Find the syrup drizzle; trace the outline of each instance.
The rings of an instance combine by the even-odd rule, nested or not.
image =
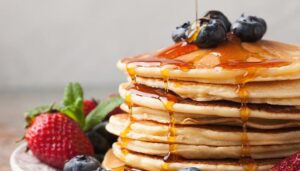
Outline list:
[[[131,58],[126,58],[121,61],[127,64],[132,62],[135,66],[148,67],[158,67],[166,65],[171,65],[181,70],[186,71],[190,69],[201,68],[210,68],[221,67],[227,69],[246,69],[250,67],[265,68],[285,66],[291,63],[286,60],[276,57],[276,53],[272,53],[268,51],[261,47],[256,47],[256,50],[254,52],[247,49],[243,46],[239,38],[232,34],[228,34],[227,37],[228,40],[222,43],[215,48],[209,49],[199,49],[195,44],[191,44],[186,42],[180,42],[175,44],[170,47],[153,54],[147,55],[143,55]],[[197,53],[192,57],[188,56],[191,53]]]
[[[167,98],[167,99],[163,101],[162,101],[164,105],[166,110],[168,111],[169,117],[169,122],[167,140],[169,145],[169,149],[168,153],[163,159],[164,163],[161,166],[161,170],[164,171],[169,170],[169,166],[168,161],[169,161],[176,158],[176,155],[174,155],[176,152],[176,144],[174,144],[176,140],[176,124],[175,126],[176,121],[174,115],[174,111],[173,106],[175,102],[173,99],[175,98]],[[161,70],[161,74],[163,78],[164,82],[164,93],[166,97],[168,97],[168,92],[169,70],[166,68],[165,68]]]
[[[241,102],[240,112],[240,116],[242,123],[241,143],[241,156],[240,163],[244,168],[247,171],[256,171],[257,169],[257,165],[255,161],[251,156],[251,148],[248,135],[247,127],[247,123],[251,113],[251,111],[248,107],[247,105],[249,97],[249,93],[246,87],[246,83],[241,83],[243,84],[238,84],[237,87],[238,92]]]
[[[134,67],[130,67],[127,65],[129,65],[127,62],[126,67],[127,72],[131,79],[134,84],[136,81],[136,72]]]
[[[135,118],[132,115],[133,105],[131,97],[131,94],[127,94],[125,97],[125,103],[128,105],[129,109],[129,114],[128,112],[129,117],[129,121],[127,125],[124,130],[120,133],[120,140],[121,140],[120,144],[122,152],[124,157],[120,160],[124,161],[126,160],[126,156],[128,155],[127,145],[128,147],[129,139],[127,137],[128,133],[131,131],[131,127],[134,122],[135,122]]]
[[[123,158],[120,159],[123,161],[125,161],[128,154],[127,145],[128,147],[129,139],[127,138],[127,134],[131,131],[131,127],[134,122],[136,121],[134,117],[133,116],[133,104],[131,94],[128,93],[125,97],[124,102],[125,100],[125,102],[129,108],[129,114],[128,112],[129,120],[129,121],[127,125],[124,130],[120,133],[120,140],[121,140],[120,144],[123,155]],[[136,73],[135,68],[132,68],[127,65],[126,66],[126,67],[128,74],[131,77],[132,83],[130,84],[135,83],[136,79]]]
[[[154,98],[160,100],[168,112],[170,120],[169,123],[168,130],[167,141],[169,145],[169,150],[167,154],[163,159],[164,163],[162,163],[161,168],[162,171],[166,171],[169,170],[169,166],[168,162],[176,159],[177,157],[175,153],[176,153],[176,148],[177,148],[175,143],[176,139],[176,121],[174,116],[174,112],[173,105],[179,100],[177,96],[173,94],[168,91],[168,86],[162,91],[158,89],[154,89],[140,84],[132,84],[127,87],[127,90],[132,93],[139,96]],[[164,75],[166,76],[166,84],[164,85],[168,85],[167,81],[168,79],[168,75]],[[167,74],[168,73],[167,71],[161,72]]]

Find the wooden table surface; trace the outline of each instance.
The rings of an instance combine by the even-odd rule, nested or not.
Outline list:
[[[40,105],[47,104],[51,104],[54,102],[59,102],[62,97],[63,93],[63,87],[58,89],[48,89],[26,90],[18,90],[0,91],[0,150],[1,148],[0,157],[0,171],[10,171],[9,158],[12,152],[18,145],[16,142],[18,140],[23,136],[24,132],[24,124],[23,113],[32,108]],[[99,88],[91,88],[87,89],[85,98],[91,98],[100,99],[112,93],[117,91],[116,85],[111,87]]]

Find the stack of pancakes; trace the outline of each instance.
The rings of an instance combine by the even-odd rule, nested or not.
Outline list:
[[[119,140],[113,146],[112,152],[114,156],[124,162],[126,167],[144,170],[177,170],[183,168],[196,167],[204,171],[232,171],[255,170],[261,171],[268,170],[279,160],[288,156],[300,150],[300,81],[300,46],[292,45],[271,41],[262,40],[255,43],[243,43],[233,40],[224,43],[213,49],[200,49],[194,45],[181,42],[153,54],[148,54],[124,59],[118,62],[118,67],[129,75],[129,82],[121,84],[119,88],[120,95],[124,98],[124,104],[120,107],[128,113],[112,116],[106,128],[110,132],[119,136]]]

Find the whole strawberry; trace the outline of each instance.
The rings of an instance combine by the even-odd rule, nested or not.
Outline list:
[[[62,169],[66,161],[78,155],[94,155],[94,148],[90,140],[86,135],[86,133],[93,129],[97,124],[101,123],[104,119],[111,111],[122,103],[122,99],[118,96],[112,97],[93,107],[93,109],[89,109],[89,115],[85,117],[84,113],[83,90],[79,83],[69,83],[65,89],[64,96],[62,103],[60,104],[41,106],[34,109],[26,113],[26,120],[27,124],[25,136],[28,145],[28,149],[31,150],[34,155],[43,162],[58,169]]]
[[[37,157],[43,162],[51,166],[62,169],[64,165],[65,161],[70,159],[77,155],[94,155],[93,147],[89,140],[80,127],[76,122],[69,118],[65,115],[61,113],[44,113],[39,115],[33,120],[32,124],[28,127],[26,131],[25,138],[32,153]]]
[[[272,168],[271,171],[299,171],[300,169],[300,152],[297,153],[281,161]]]
[[[96,108],[98,104],[96,100],[92,99],[93,100],[84,100],[83,103],[83,111],[85,116],[87,116],[90,112]]]

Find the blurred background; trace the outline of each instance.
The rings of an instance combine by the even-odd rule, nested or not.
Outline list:
[[[7,170],[8,157],[15,145],[14,141],[23,134],[23,113],[35,106],[60,101],[64,86],[70,81],[79,81],[85,89],[87,98],[92,97],[98,99],[117,91],[118,83],[125,81],[125,76],[116,67],[116,62],[123,57],[154,51],[169,45],[173,42],[169,36],[175,27],[189,20],[195,20],[194,0],[25,0],[0,0],[0,140],[0,146],[7,146],[0,156],[0,170]],[[253,0],[249,1],[239,0],[199,0],[199,11],[200,15],[211,9],[217,9],[223,11],[231,21],[237,19],[242,13],[256,15],[266,19],[268,26],[268,30],[265,38],[292,43],[300,43],[300,25],[299,20],[300,0]]]

